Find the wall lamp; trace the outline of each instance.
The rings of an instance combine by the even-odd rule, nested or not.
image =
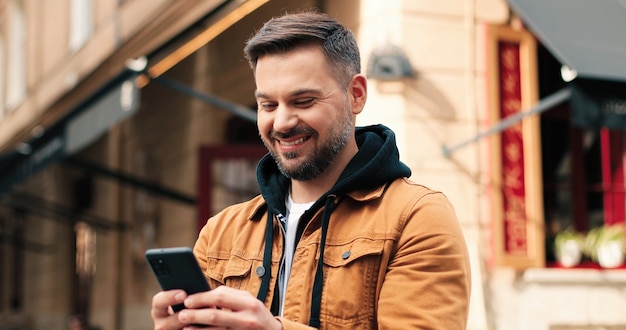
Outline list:
[[[400,47],[389,44],[373,49],[368,62],[367,74],[368,78],[384,81],[395,81],[415,77],[415,73],[407,56],[403,50]]]

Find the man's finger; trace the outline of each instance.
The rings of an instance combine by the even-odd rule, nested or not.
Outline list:
[[[185,305],[189,308],[211,307],[236,311],[237,310],[249,308],[251,302],[257,302],[256,298],[246,291],[239,290],[224,286],[220,286],[213,290],[195,294],[188,296],[185,300]]]
[[[158,293],[153,296],[152,305],[152,313],[153,317],[164,317],[170,315],[170,306],[182,303],[188,295],[182,290],[170,290],[168,291],[162,291]]]

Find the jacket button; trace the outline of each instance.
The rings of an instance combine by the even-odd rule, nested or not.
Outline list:
[[[349,258],[351,256],[351,252],[349,251],[347,251],[343,253],[342,256],[342,257],[344,260]]]
[[[265,268],[262,266],[260,266],[256,268],[255,272],[257,276],[262,277],[265,273]]]

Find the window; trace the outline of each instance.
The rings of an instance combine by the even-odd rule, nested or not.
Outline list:
[[[255,144],[242,144],[238,145],[204,146],[199,149],[198,177],[200,182],[198,188],[198,231],[202,228],[208,218],[230,205],[248,200],[259,193],[256,177],[256,164],[267,151],[263,145]]]
[[[564,106],[547,112],[542,118],[542,139],[544,195],[544,206],[549,236],[553,236],[560,230],[570,227],[584,233],[593,227],[623,223],[625,218],[625,203],[624,164],[626,132],[610,130],[606,128],[596,129],[584,129],[570,125],[568,107]],[[554,254],[547,254],[547,262],[555,261]]]
[[[91,226],[84,222],[77,222],[74,227],[75,233],[75,260],[74,264],[75,268],[74,281],[74,308],[75,316],[82,320],[88,320],[90,304],[92,296],[92,285],[93,279],[96,269],[96,232]]]
[[[84,45],[91,35],[93,31],[93,12],[92,7],[93,5],[92,0],[71,0],[70,15],[70,25],[69,48],[71,51],[75,51],[79,49]]]
[[[10,111],[16,108],[22,102],[26,95],[26,24],[23,9],[23,4],[21,0],[13,0],[10,7],[7,55],[6,81],[12,82],[6,85],[7,89],[5,102],[6,110]]]
[[[553,244],[554,237],[559,231],[569,227],[583,233],[594,227],[623,223],[626,217],[626,187],[624,177],[626,169],[623,161],[626,156],[626,132],[604,128],[583,128],[573,125],[571,110],[568,102],[542,113],[541,118],[541,137],[544,216],[546,223],[546,261],[550,263],[556,261]],[[538,53],[541,90],[542,96],[548,95],[565,86],[560,76],[560,63],[541,46]]]
[[[614,130],[604,127],[609,121],[599,124],[583,122],[588,128],[574,125],[572,111],[578,104],[571,97],[569,102],[563,102],[540,114],[525,117],[490,139],[491,179],[489,183],[493,216],[494,262],[498,265],[524,269],[556,265],[554,246],[556,234],[569,227],[582,233],[604,225],[623,224],[626,220],[626,157],[626,131]],[[491,121],[495,123],[519,114],[544,99],[568,87],[561,77],[561,64],[529,32],[504,26],[490,26],[488,30],[489,115]],[[595,268],[601,265],[588,255],[591,262],[579,266]],[[606,117],[610,120],[622,120],[618,117]],[[626,264],[619,267],[626,269]]]

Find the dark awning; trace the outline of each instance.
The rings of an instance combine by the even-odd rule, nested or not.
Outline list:
[[[572,91],[570,103],[573,123],[578,126],[590,128],[609,127],[607,128],[626,130],[626,44],[626,0],[509,0],[510,5],[515,13],[519,15],[532,32],[559,61],[577,73],[577,78],[569,84]]]
[[[576,72],[576,78],[563,89],[543,98],[537,105],[510,118],[506,118],[487,130],[467,140],[452,146],[443,145],[443,153],[447,158],[453,152],[486,136],[500,132],[527,116],[534,115],[550,109],[558,103],[569,101],[572,114],[572,122],[577,126],[589,128],[607,127],[613,129],[626,130],[626,0],[507,0],[513,12],[519,16],[527,27],[561,64]]]
[[[53,162],[75,153],[102,135],[112,126],[134,114],[138,107],[138,92],[135,84],[136,74],[130,71],[125,71],[73,110],[66,116],[44,131],[42,135],[22,143],[14,150],[0,156],[0,196],[9,191],[16,185],[22,182],[27,178]]]
[[[520,16],[529,29],[561,63],[577,71],[579,77],[592,79],[626,81],[626,66],[624,62],[626,58],[626,0],[508,0],[513,11]]]

